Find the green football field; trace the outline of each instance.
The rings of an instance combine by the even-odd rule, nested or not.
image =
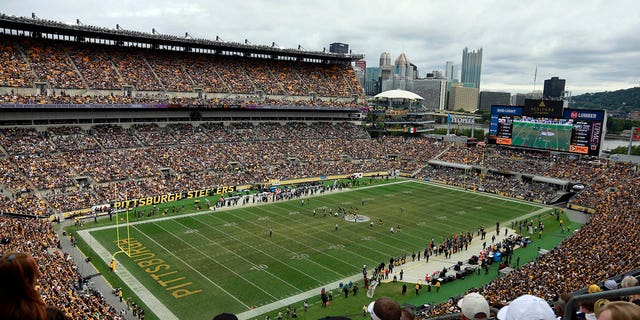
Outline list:
[[[118,269],[126,269],[136,280],[121,279],[123,283],[138,282],[167,310],[180,319],[209,319],[221,312],[240,313],[327,285],[361,273],[363,264],[373,266],[392,257],[423,249],[432,238],[438,241],[455,233],[477,230],[479,226],[493,227],[497,221],[504,222],[538,210],[542,207],[527,203],[412,181],[403,180],[399,183],[374,186],[309,198],[302,207],[300,200],[185,216],[177,216],[164,220],[149,220],[131,224],[129,242],[125,242],[127,230],[121,226],[119,231],[122,247],[128,251],[131,243],[131,255],[117,254]],[[112,254],[120,249],[116,245],[116,228],[107,226],[89,231],[92,238],[86,243],[94,249],[102,247]],[[323,208],[332,208],[335,212],[339,205],[347,209],[359,208],[358,214],[369,218],[375,222],[372,228],[368,222],[349,222],[339,217],[323,216]],[[160,309],[146,303],[147,307],[154,312]],[[139,296],[146,293],[133,288],[134,293]],[[392,226],[397,230],[394,234],[389,231]],[[146,318],[156,318],[148,313]],[[318,215],[313,216],[314,207]]]
[[[570,141],[571,143],[572,126],[568,125],[550,124],[535,123],[518,121],[514,121],[512,127],[512,145],[517,146],[523,146],[550,150],[551,149],[561,151],[569,151]]]

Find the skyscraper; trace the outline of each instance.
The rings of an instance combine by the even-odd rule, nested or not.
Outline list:
[[[479,50],[469,52],[466,46],[463,51],[462,61],[461,82],[464,83],[472,83],[474,88],[479,88],[480,86],[481,73],[482,57],[482,48],[478,49]]]
[[[458,74],[458,66],[453,63],[455,62],[451,61],[446,61],[445,78],[450,82],[455,82],[459,81]]]
[[[380,58],[379,67],[388,66],[392,65],[391,64],[391,58],[390,53],[386,52],[382,52],[384,53],[381,53]]]
[[[428,77],[426,78],[417,79],[413,81],[413,92],[423,97],[425,99],[421,102],[428,110],[446,110],[446,97],[447,81],[442,77]]]
[[[559,77],[553,77],[544,81],[544,85],[543,96],[545,98],[561,98],[565,89],[565,85],[566,79],[559,79]]]

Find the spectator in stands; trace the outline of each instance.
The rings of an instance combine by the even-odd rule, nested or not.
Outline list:
[[[595,314],[595,301],[589,300],[585,300],[587,301],[582,301],[580,304],[580,311],[577,315],[578,320],[579,319],[592,320],[596,320],[597,318]]]
[[[618,289],[618,285],[616,281],[612,279],[611,279],[604,281],[604,286],[606,289],[607,290],[613,290]]]
[[[413,320],[417,317],[416,316],[412,309],[411,309],[407,307],[403,307],[402,309],[402,313],[401,320]]]
[[[58,319],[66,319],[66,316],[60,311],[54,307],[46,306],[36,288],[36,282],[38,275],[38,267],[35,260],[29,254],[14,252],[3,255],[0,259],[0,319],[10,320],[31,319],[35,320]]]
[[[237,316],[233,314],[227,313],[222,313],[213,317],[213,320],[238,320]]]
[[[463,320],[484,319],[488,319],[490,314],[490,308],[488,303],[486,299],[481,295],[477,293],[469,293],[459,300],[458,305],[461,310]]]
[[[640,306],[636,305],[632,303],[621,301],[614,301],[606,304],[600,311],[598,315],[598,320],[635,320],[640,319]]]
[[[638,281],[636,277],[630,276],[625,276],[622,280],[620,285],[621,285],[622,288],[626,288],[633,287],[637,285],[638,285]]]
[[[78,272],[78,268],[68,254],[61,253],[58,249],[59,241],[51,223],[42,219],[36,219],[14,218],[0,215],[1,230],[11,236],[10,242],[6,243],[0,248],[0,252],[29,252],[37,264],[39,269],[36,275],[38,295],[45,305],[52,305],[57,307],[69,317],[73,319],[96,319],[94,318],[120,320],[116,310],[107,304],[100,292],[94,289],[79,291],[78,287],[83,287],[84,281]],[[12,284],[1,278],[0,283],[0,290],[4,290],[6,284]],[[9,294],[15,294],[11,285],[8,286],[13,290]],[[0,270],[4,270],[4,263]],[[1,320],[6,318],[0,315]],[[5,301],[1,296],[0,300]]]
[[[499,320],[517,320],[524,319],[551,320],[556,320],[554,312],[548,303],[544,300],[536,296],[528,295],[523,295],[512,301],[506,306],[500,309],[497,316]]]
[[[595,293],[600,292],[602,291],[600,287],[596,284],[593,284],[588,287],[588,293]]]
[[[620,284],[621,288],[627,288],[634,287],[638,285],[638,281],[636,277],[630,276],[625,276],[622,280]],[[640,305],[640,294],[630,296],[626,297],[626,300],[630,301],[638,305]]]
[[[390,298],[386,297],[381,297],[376,300],[370,303],[368,307],[368,311],[372,320],[400,320],[402,316],[401,306],[395,301]]]

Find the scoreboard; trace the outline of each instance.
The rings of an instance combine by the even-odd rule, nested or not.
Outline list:
[[[606,127],[606,110],[592,110],[553,108],[544,108],[544,101],[538,100],[543,107],[533,109],[537,112],[532,112],[530,107],[508,106],[491,106],[491,121],[489,133],[489,142],[495,144],[556,151],[596,156],[600,155],[600,149]]]

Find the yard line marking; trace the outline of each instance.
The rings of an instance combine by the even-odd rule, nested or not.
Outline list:
[[[193,246],[192,244],[182,239],[175,234],[165,228],[164,228],[156,223],[155,225],[166,232],[187,245],[200,253],[201,255],[218,264],[232,273],[236,275],[236,276],[267,295],[274,299],[278,299],[277,298],[261,288],[256,285],[251,281],[250,281],[230,268],[219,262],[215,259],[212,258],[202,251]],[[209,282],[214,283],[213,281],[191,266],[188,266],[202,276],[206,278]],[[162,247],[162,245],[158,243],[152,239],[152,241]],[[178,259],[183,260],[172,253],[172,255]],[[247,307],[249,306],[241,302],[243,306]],[[241,301],[240,300],[236,298],[237,301]],[[139,228],[135,227],[137,230]],[[150,239],[152,238],[146,236]]]
[[[245,307],[249,308],[249,306],[247,305],[228,291],[221,287],[209,278],[193,267],[181,258],[176,255],[154,239],[145,233],[141,231],[138,227],[134,226],[132,227],[135,229],[147,238],[164,250],[170,255],[172,256],[202,277],[219,289],[228,295],[241,304]],[[172,234],[174,237],[176,236]]]
[[[403,249],[397,247],[381,241],[376,238],[368,241],[374,241],[379,244],[390,248],[395,251],[390,255],[396,255],[400,253]],[[321,225],[314,225],[312,226],[307,226],[307,231],[320,230],[316,232],[327,234],[335,234],[331,231],[329,231]],[[358,256],[368,261],[377,262],[369,257],[360,254],[351,250],[345,249],[343,250],[350,253],[355,256]],[[351,244],[361,247],[367,250],[372,250],[370,246],[365,245],[360,242],[352,242]],[[322,253],[324,252],[317,250],[313,245],[309,245],[301,241],[297,242],[312,250],[317,251]],[[382,234],[385,238],[388,234],[383,231],[373,231],[378,235]],[[359,265],[347,263],[356,269],[360,269]],[[296,229],[289,227],[288,228],[285,223],[285,228],[291,230],[297,231]],[[246,214],[251,214],[255,216],[259,216],[258,214],[251,212]],[[410,243],[403,240],[398,241],[413,245],[413,243]],[[254,224],[252,221],[243,219],[246,222]],[[257,208],[264,211],[267,209],[261,208]],[[242,219],[240,216],[235,216],[238,218]],[[346,263],[345,261],[341,261],[342,263]],[[286,218],[285,215],[281,217]],[[288,218],[290,220],[294,219]]]
[[[322,282],[318,279],[297,268],[291,266],[287,264],[283,263],[284,265],[297,271],[302,274],[303,274],[317,282],[320,283]],[[226,235],[231,238],[235,239],[236,241],[241,242],[241,240],[225,232],[221,231],[213,226],[210,225],[204,221],[200,222],[204,224],[210,228],[214,229]],[[324,269],[332,272],[342,277],[345,276],[327,267],[312,260],[307,260],[310,262]],[[267,253],[260,249],[250,245],[246,245],[256,251],[261,253],[279,262],[279,259]],[[279,245],[277,246],[291,253],[297,253],[285,247]],[[249,261],[244,258],[244,260]]]
[[[236,252],[229,249],[221,245],[216,243],[204,235],[198,232],[198,235],[217,245],[226,251],[240,258],[248,263],[248,264],[255,265],[253,262],[240,255]],[[299,291],[299,289],[283,279],[269,272],[270,271],[262,270],[266,273],[284,283],[295,290]],[[277,261],[281,261],[276,258],[271,256],[256,248],[249,246],[259,252],[261,252]],[[243,243],[237,238],[229,235],[223,232],[226,235],[240,243]],[[294,269],[317,281],[318,280],[307,274],[302,272],[295,268]],[[182,223],[176,220],[177,223],[186,227],[188,227]],[[203,252],[199,249],[192,247],[200,252]],[[206,256],[209,257],[208,253]]]
[[[122,279],[125,284],[131,289],[158,318],[163,319],[177,320],[179,318],[174,314],[146,287],[121,263],[120,264],[114,273]],[[92,236],[88,230],[78,230],[78,235],[85,240],[86,243],[90,245],[91,249],[104,261],[105,265],[109,264],[113,256],[103,245]]]

